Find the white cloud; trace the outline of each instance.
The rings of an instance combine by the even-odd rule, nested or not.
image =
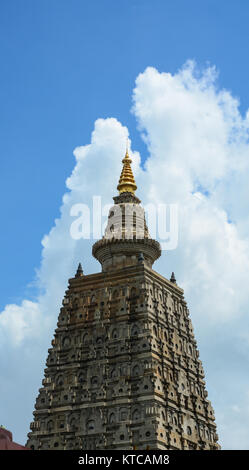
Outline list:
[[[247,284],[249,276],[248,201],[248,165],[249,159],[248,130],[248,113],[244,120],[239,112],[239,103],[228,91],[216,89],[216,72],[212,67],[198,73],[193,62],[189,62],[174,76],[149,68],[137,78],[134,94],[133,110],[150,151],[150,156],[145,166],[146,171],[143,176],[150,200],[178,203],[180,208],[179,233],[179,245],[176,251],[164,255],[157,263],[157,269],[165,275],[174,270],[180,284],[184,287],[199,342],[201,356],[207,373],[209,394],[215,408],[221,443],[226,448],[248,448],[248,432],[243,423],[243,411],[236,420],[230,410],[234,401],[245,404],[249,381],[244,378],[249,356],[248,343],[241,347],[244,336],[244,330],[248,330],[248,315],[249,295]]]
[[[159,72],[151,67],[137,77],[133,98],[133,109],[140,131],[148,146],[150,154],[142,171],[138,152],[132,152],[139,196],[145,204],[149,202],[178,203],[180,209],[179,230],[179,244],[176,250],[163,255],[154,267],[167,278],[174,270],[179,284],[185,288],[185,296],[189,305],[207,377],[209,396],[215,408],[221,442],[225,448],[242,448],[248,446],[249,433],[243,424],[243,405],[247,410],[249,382],[245,377],[245,369],[248,365],[248,327],[247,314],[249,299],[247,284],[249,269],[248,210],[248,165],[249,147],[248,142],[249,114],[243,119],[239,112],[239,103],[229,92],[217,89],[215,68],[208,68],[199,73],[193,62],[189,62],[174,75]],[[99,268],[98,264],[91,256],[92,240],[77,241],[70,238],[70,210],[73,204],[82,202],[91,205],[93,195],[101,195],[103,204],[112,202],[121,169],[121,157],[124,153],[128,132],[115,118],[96,120],[90,144],[75,149],[74,153],[76,160],[75,168],[66,183],[68,190],[63,197],[60,216],[49,233],[43,238],[42,261],[36,278],[41,291],[37,302],[24,300],[21,305],[7,305],[0,316],[0,329],[3,338],[2,347],[10,356],[9,369],[3,372],[3,397],[12,397],[12,412],[3,412],[2,419],[10,422],[20,435],[19,440],[24,441],[23,433],[28,431],[28,426],[41,379],[47,349],[52,338],[68,277],[73,275],[80,260],[86,273],[97,272]],[[25,358],[25,377],[33,393],[25,398],[25,385],[15,371],[21,355]],[[14,404],[17,384],[19,394],[26,403],[25,414]],[[234,425],[234,437],[226,431]],[[15,426],[18,418],[20,422],[19,428]],[[22,429],[26,422],[27,430]]]
[[[178,203],[180,207],[180,221],[179,245],[174,257],[174,263],[179,259],[178,275],[186,290],[186,296],[198,298],[198,307],[209,319],[216,322],[225,321],[231,316],[240,316],[247,305],[249,298],[246,286],[246,279],[249,273],[249,259],[248,255],[249,243],[248,237],[244,237],[235,223],[229,223],[228,204],[227,199],[222,198],[221,187],[228,183],[234,195],[236,190],[232,177],[235,170],[243,175],[248,166],[249,145],[245,148],[248,130],[248,122],[242,120],[238,110],[238,103],[228,92],[216,90],[215,85],[216,72],[210,67],[197,77],[193,62],[189,62],[174,76],[149,68],[137,78],[134,94],[134,104],[133,109],[152,155],[147,161],[145,178],[149,196],[152,200]],[[237,292],[241,285],[245,287],[238,297]]]
[[[41,314],[38,303],[27,300],[23,300],[22,304],[20,306],[12,304],[6,306],[3,312],[1,312],[0,320],[1,330],[0,328],[1,340],[1,345],[5,347],[10,344],[14,347],[19,346],[26,338],[32,335],[39,336],[39,326],[41,322]]]
[[[73,220],[70,214],[71,207],[77,203],[83,203],[92,206],[92,196],[102,195],[102,205],[112,202],[112,198],[116,193],[116,187],[122,166],[121,159],[124,155],[129,131],[114,118],[96,120],[92,137],[91,144],[76,148],[74,152],[76,159],[75,168],[66,183],[68,190],[64,195],[59,217],[55,222],[49,234],[45,235],[42,241],[42,256],[41,265],[37,273],[36,283],[40,289],[40,295],[36,302],[25,300],[19,305],[7,305],[0,315],[0,340],[1,356],[7,358],[7,366],[3,363],[0,371],[1,381],[1,397],[6,406],[1,412],[1,422],[13,431],[15,440],[24,443],[30,424],[36,396],[40,387],[48,349],[56,326],[59,310],[67,285],[68,278],[74,276],[78,263],[82,262],[83,268],[86,273],[95,272],[101,270],[99,264],[91,255],[93,240],[73,240],[70,235],[70,226]],[[133,158],[135,175],[142,171],[139,167],[140,159],[138,152],[130,152]],[[21,398],[22,402],[21,408],[17,398]],[[24,368],[23,374],[19,373]]]

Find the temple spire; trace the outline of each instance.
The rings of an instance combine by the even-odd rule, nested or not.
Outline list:
[[[79,263],[76,274],[75,275],[76,278],[82,277],[83,275],[83,271],[81,263]]]
[[[128,192],[134,194],[137,188],[133,174],[131,167],[131,163],[132,161],[129,155],[128,151],[128,147],[127,147],[125,156],[122,161],[123,165],[123,169],[122,170],[117,188],[119,190],[119,194],[126,192]]]
[[[176,280],[174,272],[172,272],[170,280],[172,283],[176,284]]]

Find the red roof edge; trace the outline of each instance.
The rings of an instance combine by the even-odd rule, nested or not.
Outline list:
[[[30,449],[17,443],[13,442],[12,434],[9,430],[0,427],[0,450],[30,450]]]

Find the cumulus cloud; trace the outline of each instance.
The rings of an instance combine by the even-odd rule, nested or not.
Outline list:
[[[13,304],[7,305],[1,313],[1,328],[0,332],[1,336],[1,345],[5,347],[10,344],[14,347],[18,346],[24,341],[26,337],[33,335],[37,337],[40,335],[39,328],[41,321],[41,314],[38,303],[27,300],[23,300],[22,304],[20,306]]]
[[[193,62],[189,62],[174,75],[159,72],[153,68],[148,68],[138,76],[133,96],[133,111],[137,119],[140,131],[150,151],[150,158],[146,161],[143,177],[150,201],[178,202],[179,208],[179,244],[176,250],[165,255],[157,262],[157,270],[168,275],[171,269],[177,273],[179,284],[185,288],[185,296],[189,304],[205,368],[210,396],[216,411],[221,443],[226,448],[248,448],[248,436],[242,422],[242,410],[247,408],[249,383],[244,377],[248,361],[248,345],[244,338],[244,330],[248,329],[247,315],[249,299],[247,284],[249,272],[248,214],[246,208],[248,197],[248,165],[249,159],[248,130],[248,112],[243,119],[239,111],[239,102],[227,90],[219,90],[216,85],[217,74],[214,67],[199,71]],[[236,417],[231,411],[236,404],[241,411]]]
[[[140,129],[149,147],[151,157],[146,161],[144,177],[150,200],[170,202],[178,202],[180,211],[179,228],[179,246],[173,256],[179,260],[179,276],[189,298],[199,296],[199,309],[213,322],[227,321],[231,317],[240,317],[248,304],[248,293],[246,288],[236,296],[239,286],[243,285],[249,273],[249,259],[248,255],[249,241],[238,225],[241,214],[229,211],[231,198],[223,195],[223,188],[229,186],[231,193],[235,195],[238,176],[235,183],[232,176],[248,172],[249,151],[248,140],[248,119],[243,120],[238,110],[239,103],[227,91],[217,90],[215,85],[216,73],[214,68],[209,68],[198,74],[192,61],[188,63],[174,76],[149,68],[137,78],[134,94],[134,103],[133,110],[137,118]],[[241,190],[247,192],[247,185]]]
[[[162,73],[150,67],[138,76],[133,94],[133,112],[136,117],[139,131],[148,146],[149,156],[142,170],[139,153],[131,150],[139,197],[145,203],[177,203],[179,208],[179,241],[177,249],[162,255],[154,268],[167,277],[175,270],[178,282],[185,290],[185,296],[189,305],[206,374],[209,394],[215,409],[221,442],[224,448],[242,448],[248,446],[249,434],[243,424],[243,410],[248,410],[249,381],[244,377],[248,361],[247,310],[249,302],[247,286],[249,267],[248,213],[247,209],[248,193],[247,181],[249,148],[248,141],[249,115],[242,117],[239,111],[239,102],[227,91],[218,89],[216,84],[217,72],[213,66],[199,71],[190,60],[176,74]],[[41,379],[48,347],[52,337],[68,277],[73,275],[80,260],[86,273],[99,271],[98,263],[91,256],[92,240],[75,240],[70,236],[71,206],[82,202],[91,208],[93,195],[102,197],[102,205],[110,204],[115,193],[129,130],[113,118],[96,120],[90,143],[74,150],[76,161],[73,172],[66,182],[67,190],[63,197],[60,215],[49,233],[43,238],[41,265],[37,274],[37,283],[41,291],[37,301],[23,300],[21,305],[8,305],[0,315],[1,346],[10,356],[8,372],[3,368],[3,394],[15,400],[16,386],[25,403],[25,415],[13,405],[2,416],[8,426],[17,430],[14,437],[24,442]],[[14,373],[22,355],[26,362],[25,376],[31,393],[25,395],[24,375]],[[19,428],[15,420],[20,420]]]
[[[0,315],[0,340],[1,356],[7,359],[2,363],[0,372],[2,388],[2,402],[7,404],[1,411],[1,422],[12,430],[17,441],[25,444],[36,396],[40,387],[48,348],[52,339],[64,293],[67,288],[68,278],[74,276],[78,263],[82,262],[85,273],[95,272],[101,270],[99,264],[91,255],[93,239],[77,240],[73,239],[70,234],[70,225],[75,218],[70,215],[72,207],[76,204],[87,204],[90,209],[90,221],[91,233],[93,228],[92,214],[93,196],[101,196],[102,208],[112,203],[112,198],[116,193],[116,187],[121,169],[121,159],[124,154],[128,137],[128,130],[115,119],[98,119],[95,123],[90,144],[81,147],[77,147],[74,151],[76,162],[73,172],[66,182],[67,190],[62,199],[59,218],[55,222],[49,233],[43,237],[42,246],[41,265],[37,272],[36,284],[41,291],[36,301],[25,300],[19,305],[7,305]],[[134,162],[134,171],[137,176],[141,170],[139,152],[130,151]],[[22,408],[17,399],[17,395],[22,399]]]

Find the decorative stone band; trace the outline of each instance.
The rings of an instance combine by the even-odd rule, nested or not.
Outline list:
[[[116,204],[125,203],[129,203],[140,204],[141,202],[141,200],[136,196],[130,192],[124,192],[117,196],[114,196],[113,199],[115,203]]]
[[[102,271],[108,272],[107,271],[119,269],[141,263],[139,256],[142,252],[144,259],[144,264],[151,268],[156,259],[160,258],[161,252],[161,248],[159,243],[155,240],[149,238],[139,239],[134,238],[132,239],[123,239],[119,240],[114,238],[110,239],[102,238],[93,245],[92,250],[93,256],[102,264]]]

